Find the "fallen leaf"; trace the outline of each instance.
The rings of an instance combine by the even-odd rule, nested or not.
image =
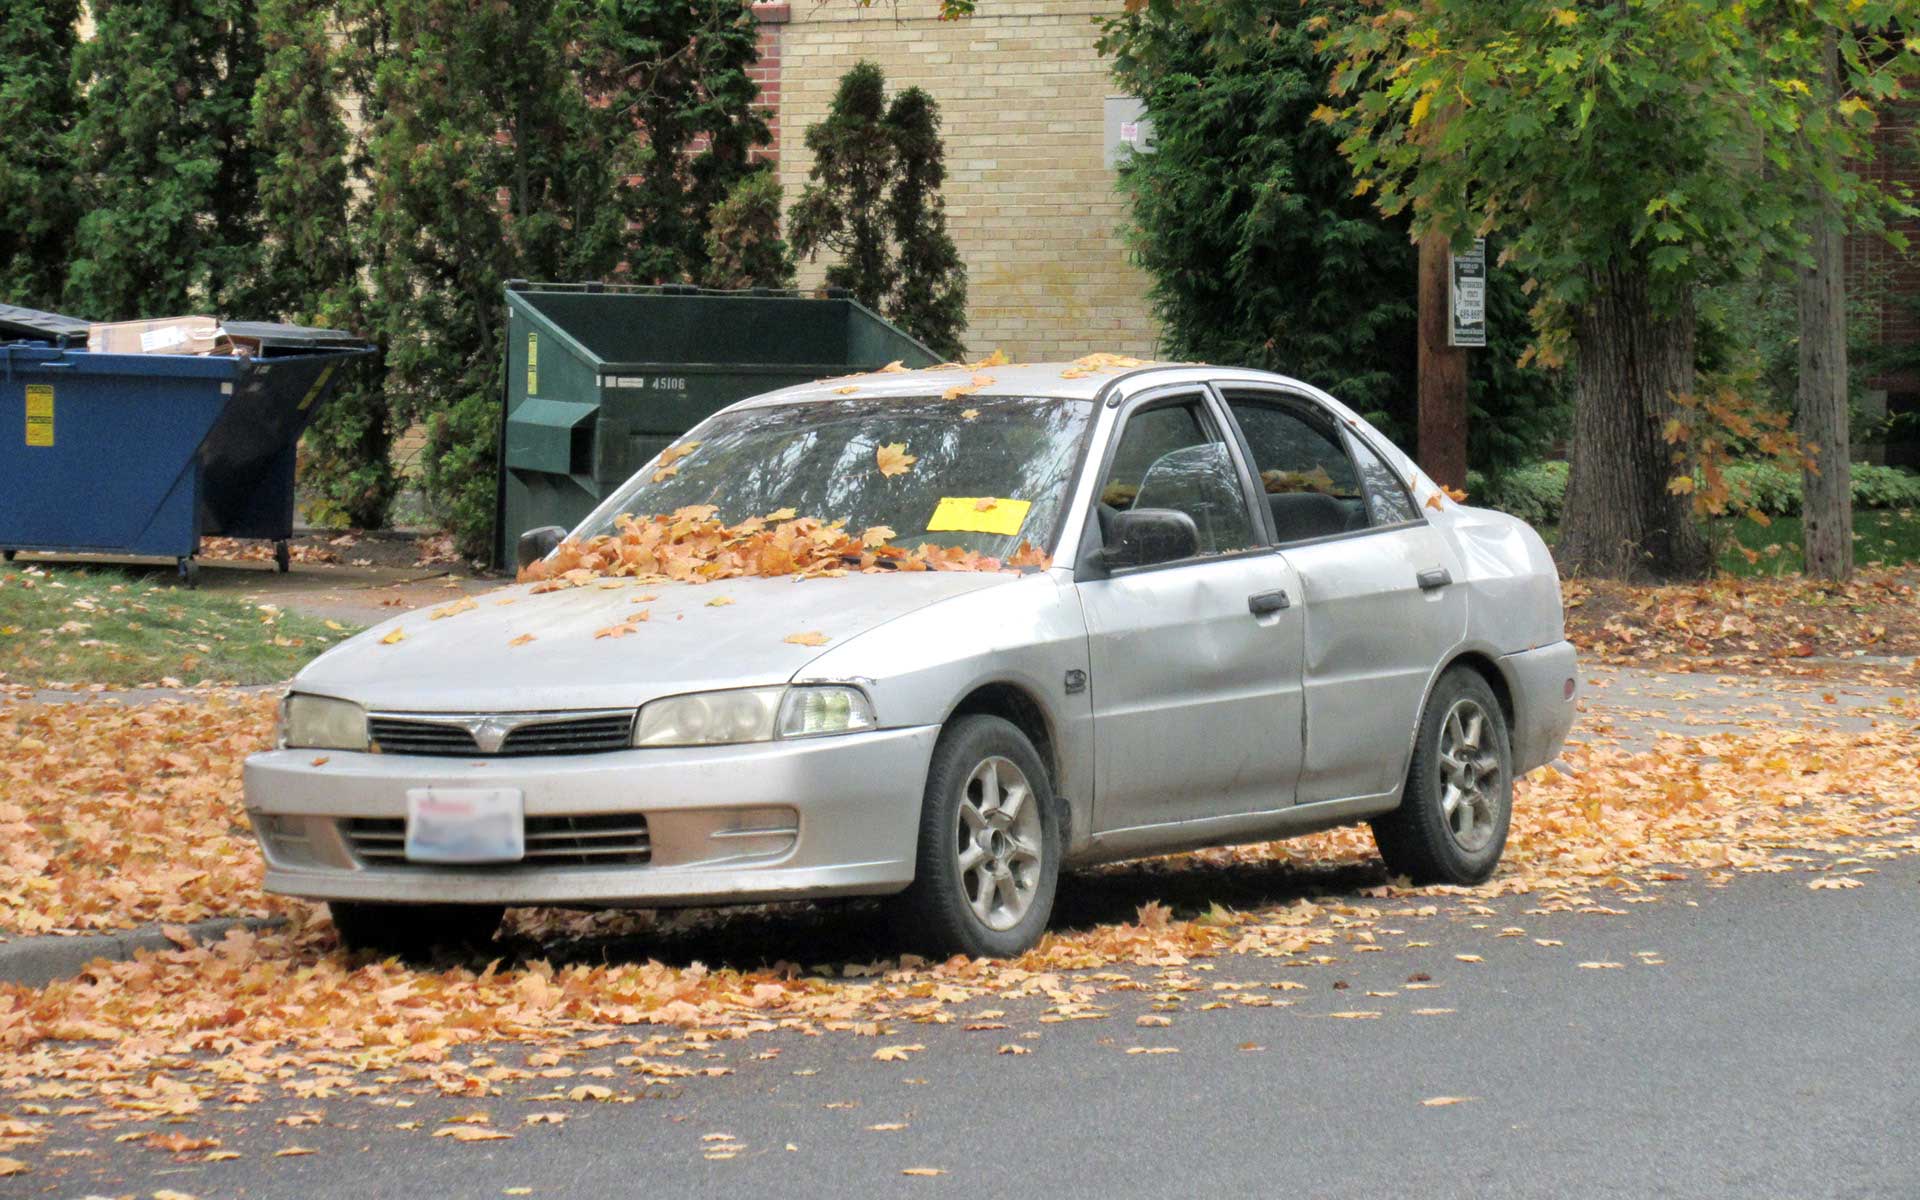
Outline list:
[[[1590,961],[1577,964],[1584,969],[1623,969],[1623,964],[1618,962],[1594,961]]]
[[[879,1048],[870,1056],[877,1061],[906,1061],[911,1053],[922,1051],[926,1048],[921,1044],[912,1044],[900,1045],[896,1044]]]
[[[316,767],[322,766],[331,760],[329,755],[318,756],[311,760],[310,765]]]
[[[450,1137],[458,1141],[465,1142],[512,1139],[514,1135],[505,1131],[473,1125],[450,1125],[435,1131],[433,1137]]]
[[[565,1123],[568,1118],[568,1114],[561,1112],[537,1112],[525,1115],[523,1123],[530,1126],[544,1124],[560,1125]]]
[[[947,1173],[944,1169],[925,1167],[904,1168],[901,1173],[910,1176],[929,1177],[943,1175]]]
[[[1475,1101],[1478,1097],[1452,1096],[1442,1095],[1421,1100],[1422,1105],[1428,1107],[1444,1107]]]
[[[829,636],[819,631],[811,631],[791,634],[782,640],[788,643],[806,646],[821,646],[826,644],[831,640]]]
[[[713,607],[719,607],[732,605],[736,602],[730,597],[726,596],[718,596],[706,602],[706,606]]]
[[[866,1126],[869,1131],[898,1131],[908,1128],[907,1123],[882,1123]]]
[[[1022,1055],[1032,1053],[1031,1048],[1012,1043],[1002,1045],[996,1049],[996,1054],[1005,1055]]]
[[[521,646],[532,642],[536,640],[535,635],[529,634],[522,634],[510,640],[507,644],[511,647]]]
[[[0,1177],[14,1176],[27,1173],[31,1168],[25,1162],[8,1157],[0,1157]]]
[[[1454,957],[1459,961],[1466,963],[1476,964],[1484,962],[1482,956],[1471,954],[1456,954]]]
[[[1339,1019],[1376,1019],[1382,1016],[1382,1012],[1366,1010],[1331,1012],[1329,1016]]]
[[[299,1146],[290,1146],[274,1152],[273,1157],[292,1157],[313,1155],[318,1152],[313,1149]]]
[[[396,644],[404,640],[406,635],[403,628],[397,627],[380,639],[380,644],[391,645]]]
[[[883,476],[891,477],[903,474],[917,461],[917,456],[906,454],[906,443],[893,443],[880,446],[876,452],[876,465]]]
[[[971,421],[977,418],[980,414],[980,410],[973,408],[969,408],[962,411],[961,416],[963,420]]]

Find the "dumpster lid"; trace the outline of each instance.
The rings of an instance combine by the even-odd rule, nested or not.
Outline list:
[[[0,303],[0,340],[15,339],[45,340],[62,345],[72,342],[84,343],[87,337],[90,323],[82,319],[60,314]]]
[[[318,351],[365,348],[367,344],[365,340],[348,332],[270,322],[224,321],[221,327],[230,338],[255,340],[265,350],[298,351]]]

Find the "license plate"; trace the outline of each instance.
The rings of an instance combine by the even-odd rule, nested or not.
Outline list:
[[[522,793],[516,788],[417,788],[408,790],[405,854],[409,861],[444,863],[516,862],[524,859],[525,849]]]

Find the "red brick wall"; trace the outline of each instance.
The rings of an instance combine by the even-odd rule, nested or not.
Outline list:
[[[1848,267],[1852,289],[1885,289],[1878,315],[1878,341],[1882,344],[1911,344],[1920,340],[1920,220],[1909,218],[1895,224],[1909,238],[1909,250],[1903,255],[1879,235],[1856,235],[1848,240]],[[1920,154],[1916,154],[1916,121],[1920,119],[1920,103],[1909,102],[1886,113],[1876,132],[1877,154],[1867,174],[1884,186],[1904,184],[1920,196]],[[1895,393],[1920,392],[1920,377],[1909,372],[1872,380],[1868,385]]]
[[[757,161],[779,162],[781,146],[780,104],[781,100],[781,52],[783,28],[791,18],[790,4],[783,0],[762,1],[753,4],[753,12],[759,24],[758,41],[759,61],[749,72],[760,89],[760,106],[767,119],[771,136],[767,146],[754,154]]]

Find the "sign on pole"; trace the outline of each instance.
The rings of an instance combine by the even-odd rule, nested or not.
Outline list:
[[[1449,328],[1448,345],[1454,347],[1485,347],[1487,334],[1486,315],[1486,239],[1476,239],[1470,249],[1464,253],[1452,254],[1449,281]]]

